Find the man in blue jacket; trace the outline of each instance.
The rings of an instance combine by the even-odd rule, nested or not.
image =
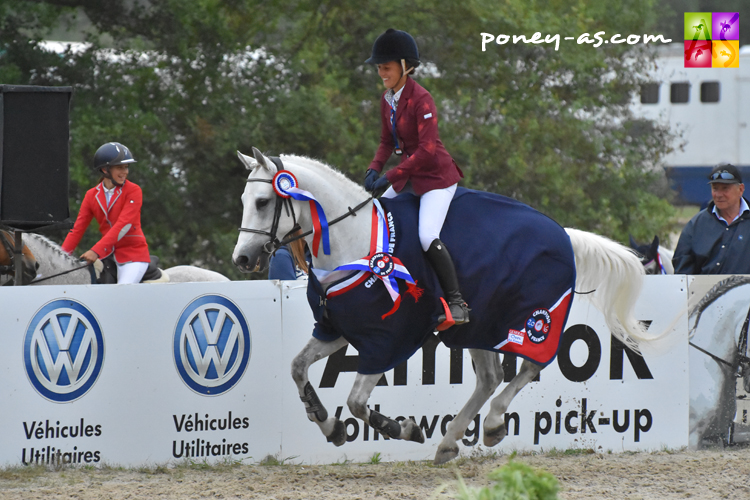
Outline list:
[[[674,253],[673,262],[676,274],[750,274],[750,208],[743,196],[744,186],[739,170],[732,164],[720,164],[713,169],[709,177],[713,201],[689,221],[683,230]]]

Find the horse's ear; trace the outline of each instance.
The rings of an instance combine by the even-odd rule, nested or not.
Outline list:
[[[631,234],[630,236],[629,234],[629,243],[631,248],[633,249],[637,249],[638,245]]]
[[[276,166],[265,157],[257,148],[254,147],[252,148],[254,157],[260,167],[264,168],[273,174],[277,171]]]
[[[652,242],[651,246],[651,250],[655,256],[658,252],[659,244],[659,240],[658,236],[655,235],[654,239]]]
[[[243,154],[239,151],[237,151],[237,155],[241,162],[245,165],[246,169],[251,171],[258,166],[258,162],[252,157]]]

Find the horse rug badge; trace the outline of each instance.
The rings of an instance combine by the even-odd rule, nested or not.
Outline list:
[[[541,308],[534,311],[527,321],[526,326],[527,335],[530,341],[536,344],[540,343],[547,339],[551,328],[551,316],[548,310]]]

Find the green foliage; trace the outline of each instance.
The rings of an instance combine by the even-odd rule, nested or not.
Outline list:
[[[556,500],[559,487],[557,479],[551,474],[545,471],[535,470],[526,464],[514,461],[512,456],[507,464],[489,473],[488,478],[496,483],[492,486],[479,489],[467,487],[459,476],[457,500]]]
[[[407,29],[416,37],[424,63],[415,78],[434,95],[440,115],[441,138],[465,174],[464,186],[517,197],[562,223],[626,241],[629,233],[641,241],[666,233],[674,213],[659,164],[669,142],[666,130],[631,116],[627,104],[650,60],[627,45],[591,46],[562,41],[558,51],[551,44],[491,44],[481,51],[481,33],[577,36],[584,32],[643,33],[655,15],[653,0],[578,1],[476,0],[385,0],[371,4],[348,0],[331,3],[304,0],[259,2],[251,0],[181,2],[177,0],[155,2],[68,0],[0,0],[0,84],[71,85],[71,210],[75,216],[85,193],[98,180],[89,167],[95,149],[113,139],[128,145],[138,161],[129,174],[144,190],[143,227],[152,252],[161,257],[163,266],[195,263],[241,279],[230,260],[241,216],[240,198],[246,173],[234,153],[256,147],[265,152],[299,154],[325,160],[359,182],[377,147],[380,129],[378,100],[383,92],[374,68],[363,64],[377,35],[389,27]],[[57,54],[43,50],[37,43],[66,24],[76,25],[77,35],[93,44],[86,51]],[[98,238],[92,227],[80,247],[87,248]]]
[[[377,464],[381,463],[381,453],[379,452],[375,452],[370,459],[370,463],[373,464]]]

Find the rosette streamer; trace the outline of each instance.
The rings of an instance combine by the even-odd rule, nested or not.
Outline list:
[[[335,276],[334,271],[360,271],[365,277],[372,273],[383,283],[394,303],[393,308],[381,317],[384,319],[397,311],[400,305],[401,297],[396,279],[400,278],[412,285],[417,285],[407,269],[400,260],[389,252],[389,229],[379,202],[375,200],[373,206],[371,239],[370,252],[368,256],[337,267],[333,272],[327,275]],[[361,282],[361,277],[349,286],[353,286]],[[321,282],[328,281],[324,278],[320,278]],[[342,289],[338,293],[346,291]]]
[[[312,253],[316,258],[318,255],[318,249],[322,241],[323,250],[326,255],[330,255],[330,247],[328,222],[322,207],[315,197],[310,192],[300,189],[295,176],[287,171],[280,171],[275,176],[273,182],[273,186],[279,196],[288,197],[298,201],[308,201],[310,205],[311,216],[313,227],[313,234]]]

